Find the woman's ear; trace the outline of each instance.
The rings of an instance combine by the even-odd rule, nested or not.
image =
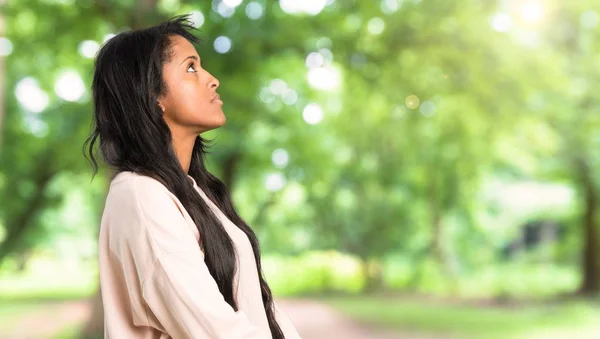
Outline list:
[[[165,112],[165,108],[164,104],[163,104],[161,99],[158,99],[157,101],[157,105],[159,106],[163,113]]]

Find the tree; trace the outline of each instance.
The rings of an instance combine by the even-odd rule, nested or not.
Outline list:
[[[579,292],[583,294],[600,294],[600,240],[598,218],[600,179],[597,174],[600,170],[597,151],[599,145],[600,118],[596,112],[600,102],[600,98],[593,90],[590,84],[600,78],[600,73],[593,63],[596,58],[597,40],[600,36],[597,28],[597,14],[600,7],[584,2],[570,2],[556,4],[555,10],[562,14],[554,18],[555,24],[549,26],[541,33],[547,43],[546,52],[549,59],[560,59],[561,63],[556,63],[558,71],[562,72],[562,77],[545,78],[547,92],[540,96],[544,102],[542,110],[546,115],[546,122],[551,127],[559,141],[555,154],[555,159],[547,165],[548,174],[571,181],[578,191],[582,207],[581,216],[581,230],[582,248],[580,261],[582,276]]]

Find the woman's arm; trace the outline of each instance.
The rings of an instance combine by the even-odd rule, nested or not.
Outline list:
[[[225,301],[207,267],[204,261],[204,255],[197,242],[193,227],[179,210],[174,197],[161,183],[149,177],[134,177],[119,190],[121,206],[117,207],[122,213],[123,217],[112,221],[111,230],[129,230],[113,238],[113,248],[119,248],[119,256],[127,258],[129,262],[136,263],[135,276],[126,283],[136,284],[141,287],[142,300],[149,318],[154,318],[170,336],[176,339],[220,338],[227,339],[264,339],[272,337],[252,323],[244,311],[236,311]]]
[[[174,338],[241,338],[255,339],[270,338],[267,334],[261,332],[259,328],[251,323],[244,311],[235,312],[233,308],[225,301],[204,262],[200,249],[195,250],[185,250],[163,255],[158,258],[152,274],[143,282],[143,297],[150,310],[166,330],[168,334]]]

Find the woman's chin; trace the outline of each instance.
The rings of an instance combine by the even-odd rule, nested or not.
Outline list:
[[[223,111],[221,109],[215,120],[216,127],[214,128],[222,126],[226,123],[226,117]]]
[[[216,129],[226,124],[226,119],[225,115],[221,112],[220,115],[217,116],[209,122],[203,122],[199,127],[200,134],[211,130]]]

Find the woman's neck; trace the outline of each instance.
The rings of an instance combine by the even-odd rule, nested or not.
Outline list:
[[[189,133],[172,133],[173,137],[173,147],[180,164],[186,175],[189,171],[193,149],[196,141],[197,135]]]

